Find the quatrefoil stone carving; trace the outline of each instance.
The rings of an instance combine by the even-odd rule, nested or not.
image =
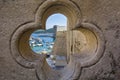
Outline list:
[[[80,77],[81,67],[86,67],[91,66],[98,62],[102,56],[102,55],[104,51],[104,43],[105,45],[104,37],[102,32],[98,27],[97,29],[98,26],[88,22],[83,22],[82,15],[79,7],[71,0],[47,0],[43,2],[38,9],[36,14],[35,15],[35,21],[33,22],[26,23],[21,25],[14,31],[10,41],[10,47],[11,53],[15,61],[22,66],[27,68],[31,68],[35,69],[36,72],[39,79],[42,80],[76,80]],[[46,59],[45,55],[41,54],[36,54],[30,49],[29,42],[29,38],[32,32],[38,29],[44,29],[45,27],[45,22],[47,18],[48,17],[52,14],[54,14],[55,13],[61,13],[67,16],[69,22],[67,28],[68,26],[67,37],[68,35],[67,42],[67,54],[69,58],[69,62],[65,68],[59,71],[55,70],[50,68],[46,61]],[[72,46],[72,51],[71,49]]]

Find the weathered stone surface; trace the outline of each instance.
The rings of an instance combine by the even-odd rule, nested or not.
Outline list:
[[[96,64],[82,68],[81,73],[79,71],[77,72],[77,70],[80,70],[80,65],[76,67],[75,65],[75,68],[79,67],[77,68],[79,69],[75,69],[76,71],[79,75],[78,74],[76,78],[76,75],[72,76],[75,77],[68,80],[74,79],[72,80],[80,80],[120,80],[120,1],[118,0],[70,0],[71,1],[77,5],[77,7],[79,7],[81,11],[81,16],[82,16],[80,20],[83,22],[86,22],[91,23],[97,26],[102,32],[105,38],[105,47],[104,52],[102,57]],[[0,0],[0,52],[0,80],[39,80],[38,77],[36,77],[35,69],[33,69],[25,68],[18,64],[12,56],[10,46],[10,40],[12,36],[16,29],[20,27],[20,26],[30,22],[34,22],[36,13],[38,8],[43,1],[47,1],[45,0]],[[65,75],[68,76],[72,70],[69,70]],[[67,67],[70,67],[69,69],[73,69],[74,66],[72,66],[72,68],[70,66]],[[71,27],[76,26],[70,24],[69,26]],[[50,1],[58,1],[56,0],[47,0]],[[64,75],[64,77],[60,79],[66,79]],[[72,18],[74,23],[75,18]],[[69,15],[72,14],[71,12]],[[70,1],[69,0],[65,0],[68,1]],[[64,12],[64,7],[63,10]],[[75,13],[74,11],[73,14]],[[59,0],[61,1],[63,0]]]
[[[66,38],[67,40],[66,34],[67,36],[66,31],[59,31],[61,32],[57,32],[56,37],[55,43],[53,49],[52,54],[62,56],[67,56],[67,53],[66,55],[67,51],[67,45]]]
[[[20,25],[27,22],[32,21],[34,20],[34,16],[35,12],[36,9],[39,4],[33,0],[29,1],[29,0],[0,0],[0,80],[37,80],[37,77],[36,77],[34,69],[27,69],[23,67],[16,63],[16,62],[13,58],[10,52],[10,46],[9,48],[10,40],[10,39],[15,29]]]

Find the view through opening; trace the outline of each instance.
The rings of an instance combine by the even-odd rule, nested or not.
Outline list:
[[[55,69],[59,69],[64,68],[67,63],[66,56],[67,58],[67,50],[66,37],[67,33],[66,35],[67,27],[67,20],[66,16],[65,16],[62,14],[56,13],[58,14],[54,14],[49,17],[48,18],[46,22],[46,30],[42,30],[42,29],[34,31],[31,35],[29,40],[29,44],[33,52],[35,52],[37,54],[46,54],[46,60],[50,66],[51,68]]]

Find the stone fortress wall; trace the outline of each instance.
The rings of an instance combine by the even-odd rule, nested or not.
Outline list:
[[[66,31],[60,31],[56,32],[56,38],[53,49],[53,54],[59,55],[62,56],[66,56],[67,54],[67,45],[66,41],[67,39],[66,35]]]
[[[60,79],[59,74],[59,72],[57,76],[59,76],[55,79],[54,75],[57,74],[57,73],[53,71],[54,73],[50,75],[50,69],[44,65],[39,65],[37,66],[31,63],[33,59],[30,58],[34,57],[35,56],[30,57],[29,63],[26,64],[26,57],[23,56],[30,56],[30,55],[26,50],[27,48],[28,52],[30,50],[26,47],[25,46],[25,50],[20,47],[21,54],[24,58],[23,62],[19,54],[14,53],[18,47],[10,46],[14,44],[14,40],[15,40],[17,44],[19,42],[19,38],[15,39],[14,37],[20,36],[15,32],[22,26],[23,26],[20,30],[19,32],[21,32],[25,33],[27,31],[23,31],[21,30],[26,30],[24,27],[27,27],[31,29],[33,28],[27,23],[31,23],[35,21],[35,15],[40,5],[42,5],[46,0],[4,0],[0,0],[0,52],[0,80],[47,80],[45,76],[42,74],[47,74],[50,78],[49,80],[54,80]],[[80,8],[82,18],[81,22],[88,23],[95,25],[102,33],[104,37],[105,42],[104,45],[104,49],[103,53],[100,58],[97,62],[91,65],[87,66],[83,66],[80,69],[80,65],[75,66],[76,75],[74,75],[68,79],[65,78],[70,74],[70,76],[74,67],[68,66],[68,69],[67,67],[68,72],[62,72],[66,74],[60,74],[61,76],[66,75],[60,80],[120,80],[120,0],[65,0],[66,3],[70,1],[76,5],[77,5],[77,8]],[[26,43],[26,38],[24,37],[25,38],[21,39],[20,43]],[[42,70],[44,71],[39,70],[39,66],[44,66],[45,70]],[[47,0],[48,1],[65,1],[63,0]],[[82,32],[89,38],[82,28],[81,31]],[[71,62],[70,61],[70,65],[76,65]],[[39,26],[40,28],[44,28],[40,25]],[[27,32],[27,34],[30,34],[31,32]],[[37,17],[38,20],[41,17]],[[73,13],[71,13],[67,16],[70,17],[69,15]],[[73,23],[75,19],[74,17],[73,21]],[[90,49],[91,51],[95,49]],[[44,63],[42,62],[42,60],[40,64]],[[39,60],[35,60],[36,62]],[[80,35],[82,36],[81,32]],[[26,54],[23,54],[21,53],[25,53]],[[91,56],[87,57],[90,58]],[[35,68],[32,67],[36,66],[35,67]],[[70,7],[71,8],[74,6]],[[28,24],[27,26],[25,25]],[[33,32],[34,30],[31,31]],[[83,38],[84,40],[84,35]],[[24,45],[19,45],[22,46]],[[83,62],[84,64],[84,59]],[[30,65],[31,67],[28,66]],[[43,72],[45,73],[40,73]]]
[[[67,28],[66,30],[67,27],[63,26],[57,26],[56,24],[55,28],[56,26],[56,37],[55,42],[53,48],[53,50],[52,54],[54,54],[62,56],[66,56],[67,54],[67,41],[66,43],[67,39],[67,31],[66,33]]]

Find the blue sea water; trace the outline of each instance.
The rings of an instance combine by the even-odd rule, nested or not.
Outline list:
[[[39,54],[43,51],[46,51],[47,53],[51,53],[53,48],[53,46],[55,39],[53,36],[55,34],[37,34],[33,33],[31,36],[33,39],[29,41],[29,44],[32,44],[33,40],[35,43],[34,43],[36,46],[31,46],[31,48],[34,52]],[[37,43],[38,44],[42,44],[42,46],[37,46]]]

